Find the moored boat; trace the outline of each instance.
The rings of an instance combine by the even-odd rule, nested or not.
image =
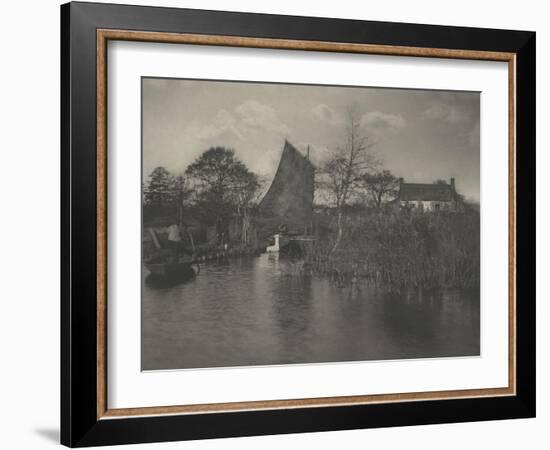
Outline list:
[[[149,228],[149,233],[155,248],[153,255],[143,262],[145,267],[149,272],[145,280],[149,285],[168,286],[191,280],[200,272],[200,267],[198,262],[195,258],[195,249],[193,240],[191,239],[192,250],[189,255],[189,250],[185,249],[182,243],[181,235],[182,223],[182,217],[181,198],[178,202],[179,218],[179,225],[171,225],[167,244],[163,244],[153,228]]]
[[[180,261],[176,262],[145,262],[144,264],[149,272],[146,281],[153,284],[170,284],[184,282],[193,279],[200,270],[198,264],[194,261]]]

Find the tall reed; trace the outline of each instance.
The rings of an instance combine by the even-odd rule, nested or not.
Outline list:
[[[362,280],[395,289],[413,286],[429,288],[454,287],[459,288],[479,287],[480,271],[479,212],[471,210],[460,212],[443,211],[433,212],[388,209],[351,212],[345,217],[341,242],[335,251],[331,251],[336,235],[335,229],[331,227],[327,235],[319,239],[307,250],[305,267],[312,272],[333,277],[344,283]]]

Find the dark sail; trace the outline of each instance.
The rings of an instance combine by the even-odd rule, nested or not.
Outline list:
[[[281,224],[285,224],[292,229],[301,230],[310,225],[313,205],[314,187],[314,167],[306,156],[305,158],[290,142],[286,141],[284,147],[276,174],[269,189],[259,205],[259,211],[262,217],[274,219]]]

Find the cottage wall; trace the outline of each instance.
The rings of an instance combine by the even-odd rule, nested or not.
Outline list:
[[[439,209],[443,210],[444,209],[449,209],[453,208],[453,202],[435,201],[400,201],[401,206],[405,207],[406,206],[411,207],[418,208],[422,207],[425,211],[433,211]]]
[[[445,210],[457,210],[458,206],[457,195],[455,187],[455,178],[450,178],[450,184],[440,183],[435,183],[431,184],[425,183],[405,183],[402,177],[399,180],[399,188],[398,199],[400,206],[407,207],[421,208],[426,211]]]

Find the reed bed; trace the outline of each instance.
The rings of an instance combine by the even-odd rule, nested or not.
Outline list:
[[[397,290],[408,287],[439,288],[474,288],[479,286],[480,274],[479,215],[478,211],[468,210],[459,213],[450,211],[422,212],[388,209],[390,210],[354,212],[345,217],[342,240],[335,251],[333,247],[337,231],[331,228],[327,234],[319,239],[306,251],[304,270],[313,274],[328,276],[342,284],[366,282]]]

